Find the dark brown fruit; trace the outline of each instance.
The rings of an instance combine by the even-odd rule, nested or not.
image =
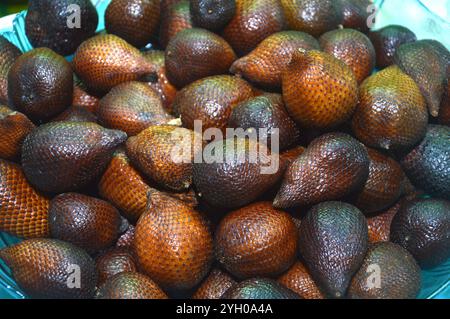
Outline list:
[[[167,299],[167,296],[155,282],[145,275],[135,272],[122,272],[108,279],[104,284],[100,286],[96,294],[96,299]]]
[[[127,272],[133,272],[137,271],[137,267],[135,262],[135,258],[133,254],[129,249],[121,247],[115,247],[103,253],[96,258],[96,265],[98,276],[98,285],[102,285],[105,281],[116,275],[120,273]]]
[[[369,243],[384,242],[389,241],[391,223],[393,218],[400,208],[403,200],[399,200],[396,204],[382,212],[378,212],[375,216],[367,217],[369,239]]]
[[[112,246],[118,238],[121,231],[121,227],[122,219],[117,209],[107,202],[99,199],[81,194],[73,193],[66,193],[57,196],[51,200],[49,211],[49,224],[51,236],[54,238],[69,242],[82,248],[92,254]]]
[[[173,104],[174,111],[180,113],[183,126],[190,129],[194,129],[194,120],[200,120],[204,131],[209,128],[214,128],[225,129],[233,108],[239,103],[248,99],[254,96],[253,88],[244,80],[238,77],[226,75],[222,75],[204,78],[189,85],[178,93]]]
[[[369,77],[359,88],[359,96],[360,102],[356,109],[352,122],[353,130],[357,138],[361,140],[367,146],[391,150],[401,150],[412,146],[417,143],[424,137],[428,120],[428,114],[425,101],[418,87],[413,80],[396,66],[391,66]]]
[[[222,297],[222,299],[250,299],[248,300],[257,299],[301,299],[298,295],[281,284],[272,279],[260,278],[254,278],[252,279],[248,279],[237,284],[228,289],[226,293]]]
[[[156,72],[152,64],[146,60],[139,51],[124,40],[114,35],[97,35],[82,43],[78,48],[74,57],[73,64],[75,72],[86,85],[95,92],[105,93],[118,84],[125,82],[137,80],[146,75]]]
[[[298,49],[311,50],[320,50],[320,46],[317,40],[307,33],[296,31],[282,31],[273,34],[265,39],[251,52],[247,55],[235,61],[231,67],[229,72],[241,75],[250,81],[266,87],[281,87],[281,75],[291,60],[293,55]]]
[[[305,149],[303,146],[297,146],[280,153],[280,164],[285,166],[286,169],[292,162],[293,162],[302,154],[304,153]]]
[[[324,295],[319,289],[306,268],[302,262],[296,262],[292,267],[281,276],[277,280],[277,281],[293,291],[297,294],[304,299],[325,299]]]
[[[45,121],[58,114],[71,105],[73,94],[73,72],[71,66],[64,58],[48,48],[38,48],[25,53],[16,59],[15,63],[11,67],[8,77],[8,94],[10,106],[22,112],[34,121]]]
[[[174,5],[183,1],[185,0],[161,0],[161,12],[163,13],[167,11],[169,9]]]
[[[140,48],[149,43],[158,30],[160,17],[160,0],[113,0],[108,6],[105,13],[105,27],[107,32],[119,36],[134,46]]]
[[[203,153],[204,157],[208,157],[206,160],[195,162],[193,166],[193,182],[202,199],[213,206],[228,208],[235,208],[243,206],[252,202],[271,188],[280,179],[282,172],[279,163],[278,154],[271,154],[265,145],[254,140],[242,138],[227,138],[229,139],[215,141],[209,144]]]
[[[278,143],[279,150],[284,150],[296,143],[298,140],[300,133],[295,123],[289,116],[285,108],[282,96],[278,94],[268,93],[241,103],[234,108],[228,122],[228,126],[234,128],[241,128],[257,136],[259,141],[265,141],[270,148],[273,143]],[[274,131],[278,129],[278,134]],[[265,131],[260,131],[262,129]]]
[[[48,221],[49,198],[35,190],[27,181],[20,166],[14,163],[0,159],[0,230],[24,238],[45,237],[49,236]]]
[[[330,31],[322,35],[319,40],[323,51],[332,55],[347,64],[354,73],[354,74],[359,84],[370,75],[375,67],[376,55],[373,45],[370,40],[365,34],[353,29],[340,29],[331,31]]]
[[[213,269],[206,279],[203,282],[193,295],[191,299],[220,299],[223,294],[231,287],[237,283],[234,279],[225,272],[219,269]]]
[[[216,258],[230,273],[239,278],[249,278],[262,276],[267,277],[277,276],[287,270],[293,263],[297,254],[298,231],[295,224],[288,213],[273,208],[270,202],[257,202],[225,215],[215,233]]]
[[[53,122],[57,121],[76,122],[90,122],[97,123],[97,116],[91,112],[86,108],[81,106],[71,106],[62,113],[56,117],[51,120]]]
[[[315,204],[323,201],[338,199],[351,193],[360,188],[365,182],[369,173],[369,158],[366,148],[360,143],[349,135],[342,133],[328,133],[312,141],[306,150],[287,168],[282,185],[274,201],[274,207],[285,208],[309,204]]]
[[[336,29],[342,20],[342,10],[340,1],[330,0],[281,0],[281,3],[284,9],[286,20],[289,29],[302,31],[317,37],[324,33],[333,29]]]
[[[236,0],[236,13],[232,19],[227,25],[223,31],[223,36],[233,48],[237,54],[241,56],[247,54],[251,51],[263,40],[272,34],[283,30],[284,26],[284,16],[282,7],[279,0]]]
[[[83,41],[93,36],[96,30],[99,18],[96,10],[93,4],[88,0],[71,0],[70,2],[65,0],[41,0],[37,1],[29,1],[28,9],[25,22],[25,30],[28,39],[35,48],[40,47],[47,47],[62,55],[71,55]]]
[[[15,160],[20,158],[22,144],[25,138],[36,126],[23,114],[12,110],[5,106],[0,105],[0,159]]]
[[[59,193],[81,189],[100,176],[108,164],[116,147],[128,138],[124,132],[106,129],[94,123],[82,122],[53,122],[41,126],[30,133],[24,141],[22,149],[22,164],[24,172],[31,184],[43,191],[53,193]]]
[[[413,257],[407,250],[396,244],[389,242],[373,244],[369,249],[361,267],[352,280],[348,294],[350,298],[357,299],[415,299],[421,287],[421,278],[420,269]]]
[[[116,243],[115,247],[122,247],[127,249],[128,250],[131,248],[134,240],[135,232],[135,227],[131,224],[129,224],[128,227],[127,231],[120,236]]]
[[[427,194],[450,199],[450,127],[438,125],[429,125],[427,129],[425,137],[419,145],[412,150],[401,160],[401,164],[407,175],[415,186],[424,190]]]
[[[72,106],[76,106],[81,107],[86,109],[94,114],[95,114],[98,108],[99,102],[99,98],[89,93],[86,88],[84,84],[82,84],[80,80],[76,78],[74,85],[73,93]]]
[[[160,44],[162,48],[166,48],[170,40],[179,32],[185,29],[193,28],[192,20],[190,12],[190,1],[186,0],[182,0],[170,6],[168,6],[167,10],[161,10],[161,19],[159,39]],[[163,6],[163,3],[160,5]]]
[[[302,126],[310,128],[325,129],[333,128],[347,121],[352,115],[358,101],[358,84],[354,74],[350,68],[343,62],[329,54],[314,50],[306,52],[304,51],[299,51],[294,54],[291,62],[282,74],[282,83],[283,97],[288,111],[294,120]]]
[[[405,27],[397,25],[389,25],[379,30],[375,31],[369,33],[369,36],[375,48],[377,57],[377,67],[381,69],[389,66],[394,64],[394,56],[396,51],[402,44],[407,43],[415,42],[417,40],[416,36],[412,31]]]
[[[439,124],[450,126],[450,77],[447,81],[446,91],[445,92],[443,98],[441,102],[439,114],[438,119]]]
[[[391,227],[390,240],[395,243],[399,244],[410,252],[414,257],[422,268],[432,268],[447,260],[450,256],[450,202],[446,200],[436,199],[424,199],[409,202],[403,205],[392,221]]]
[[[2,36],[0,36],[0,104],[6,104],[8,101],[8,73],[15,60],[21,55],[21,51],[17,47],[11,43],[5,38]]]
[[[19,286],[29,297],[38,299],[47,298],[52,299],[59,298],[63,299],[72,298],[92,298],[94,294],[97,278],[95,264],[92,258],[84,251],[80,248],[69,243],[54,239],[29,239],[9,247],[3,248],[0,252],[0,258],[11,268],[13,276]]]
[[[349,28],[356,29],[360,31],[365,33],[369,31],[369,22],[372,22],[370,18],[373,12],[376,8],[371,9],[374,3],[370,0],[341,0],[342,5],[342,11],[343,19],[341,23],[344,28]]]
[[[348,287],[351,279],[363,262],[368,246],[368,236],[367,223],[363,214],[355,207],[349,204],[341,202],[323,202],[311,208],[307,215],[302,221],[300,228],[299,246],[301,255],[312,276],[324,293],[333,298],[341,298],[345,296]]]
[[[221,29],[227,25],[234,16],[236,12],[236,0],[191,0],[190,3],[190,10],[193,21],[196,27],[208,29],[213,31],[217,31]]]
[[[100,101],[99,108],[97,112],[100,123],[109,128],[121,130],[127,133],[128,136],[135,136],[145,129],[153,125],[159,125],[166,124],[174,118],[166,113],[161,100],[157,93],[145,83],[137,82],[126,82],[116,86],[106,95]]]
[[[149,192],[149,208],[141,217],[137,223],[133,247],[137,258],[140,269],[164,288],[170,290],[179,290],[190,289],[197,285],[207,274],[213,260],[213,240],[206,220],[196,211],[182,202],[159,192]]]
[[[237,57],[230,45],[222,37],[204,29],[192,28],[180,31],[171,39],[167,46],[165,53],[165,62],[166,70],[169,81],[179,88],[181,88],[195,81],[208,76],[224,74],[228,73],[228,69]]]

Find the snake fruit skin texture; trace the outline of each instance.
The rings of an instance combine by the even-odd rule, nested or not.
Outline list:
[[[298,31],[283,31],[270,35],[265,39],[252,51],[247,55],[235,61],[230,68],[230,72],[241,75],[250,81],[265,87],[274,88],[281,87],[282,73],[290,62],[295,51],[299,49],[310,50],[320,50],[320,46],[317,40],[309,34]]]
[[[66,193],[57,196],[51,200],[49,211],[49,222],[51,237],[69,242],[84,249],[90,253],[95,253],[101,250],[111,247],[119,237],[121,224],[122,220],[118,210],[107,202],[99,199],[81,194],[73,193]]]
[[[121,247],[115,247],[103,253],[96,258],[96,267],[98,275],[98,285],[102,285],[106,281],[112,277],[120,273],[127,272],[133,272],[137,271],[137,268],[134,254],[129,249]]]
[[[189,129],[194,129],[194,120],[201,120],[203,129],[214,128],[225,129],[233,108],[239,103],[248,99],[255,95],[254,91],[250,84],[241,78],[227,75],[217,75],[198,80],[187,86],[177,93],[173,106],[174,110],[180,114],[183,126]]]
[[[288,28],[294,30],[302,31],[312,35],[312,36],[317,37],[326,32],[337,28],[342,20],[342,10],[340,1],[328,0],[281,0],[285,15]]]
[[[341,202],[324,202],[315,206],[308,211],[307,215],[302,221],[300,228],[300,234],[299,243],[300,253],[313,278],[317,283],[323,292],[329,297],[336,298],[340,298],[344,297],[352,277],[357,271],[363,262],[368,246],[368,234],[366,218],[357,208],[349,204]]]
[[[391,227],[390,240],[408,250],[414,257],[422,268],[428,269],[436,266],[448,259],[450,256],[450,203],[448,200],[436,199],[423,199],[409,202],[403,205],[392,221]]]
[[[78,80],[74,83],[72,106],[77,106],[82,107],[95,114],[98,108],[99,103],[100,99],[97,97],[89,93],[86,88],[84,84],[80,83],[82,82]]]
[[[228,69],[237,57],[230,45],[222,38],[214,33],[207,30],[196,28],[181,30],[169,42],[165,52],[165,64],[168,78],[171,83],[180,88],[204,77],[228,73]]]
[[[280,154],[280,162],[283,163],[283,161],[286,169],[292,162],[293,162],[302,154],[304,153],[305,149],[303,146],[296,146],[292,148],[284,151],[281,153]]]
[[[71,66],[64,58],[48,48],[38,48],[25,53],[16,59],[8,74],[8,90],[9,104],[15,109],[22,112],[34,121],[42,121],[47,120],[58,114],[71,105],[73,94],[73,72]]]
[[[218,150],[222,148],[223,152],[218,161],[214,161],[210,163],[204,161],[193,164],[193,178],[194,184],[202,199],[203,199],[212,206],[224,208],[237,208],[243,206],[252,202],[262,195],[278,182],[283,172],[279,164],[277,154],[271,154],[265,145],[252,139],[238,138],[232,138],[228,139],[215,141],[209,144],[207,148]]]
[[[236,0],[236,12],[234,16],[222,32],[223,36],[239,56],[247,54],[251,51],[263,40],[272,34],[283,30],[285,25],[284,18],[283,9],[279,0]]]
[[[215,233],[216,258],[230,273],[239,278],[268,277],[276,276],[287,270],[293,263],[297,254],[298,231],[289,214],[273,208],[270,202],[257,202],[227,214],[220,223]]]
[[[190,12],[190,1],[184,0],[182,1],[177,1],[178,3],[168,6],[166,10],[161,10],[161,20],[159,38],[159,42],[162,48],[165,49],[172,38],[179,32],[185,29],[193,28],[193,24]],[[163,6],[163,3],[160,4]]]
[[[249,132],[254,132],[261,142],[261,140],[267,141],[267,144],[270,148],[272,141],[272,135],[275,129],[278,129],[279,143],[279,149],[284,150],[293,145],[297,142],[300,134],[299,130],[296,125],[287,112],[281,94],[267,93],[262,95],[241,103],[233,109],[228,123],[228,127],[237,128],[241,128]],[[266,129],[265,133],[259,132],[259,129]]]
[[[108,33],[117,35],[136,47],[140,48],[146,45],[152,40],[152,36],[156,34],[159,30],[160,12],[160,0],[113,0],[108,6],[105,15],[105,27]]]
[[[2,36],[0,36],[0,104],[6,104],[8,101],[8,73],[15,60],[21,55],[21,51],[17,47],[11,43],[5,38]]]
[[[376,56],[375,49],[369,38],[364,34],[356,30],[350,29],[340,29],[327,32],[320,37],[319,41],[323,51],[332,55],[347,64],[353,72],[359,84],[363,82],[372,72],[375,66],[376,60]]]
[[[284,208],[317,203],[328,200],[334,200],[345,196],[359,189],[365,182],[369,174],[369,159],[367,151],[365,147],[355,139],[349,135],[342,133],[327,133],[312,141],[308,147],[286,170],[281,187],[274,201],[274,207]]]
[[[231,287],[237,283],[232,277],[225,272],[219,269],[213,269],[206,279],[203,282],[193,295],[191,299],[220,299],[223,294]]]
[[[96,30],[99,18],[96,10],[93,4],[88,0],[73,0],[69,1],[63,0],[40,0],[38,1],[29,1],[29,4],[25,22],[25,30],[28,39],[35,48],[40,47],[47,47],[64,56],[72,54],[83,41],[93,36]],[[68,5],[78,5],[76,12],[79,14],[79,26],[73,17],[74,9],[69,9]],[[74,27],[71,25],[75,22]]]
[[[0,159],[0,230],[22,238],[45,237],[49,236],[48,218],[49,198],[35,190],[27,181],[20,166],[14,163]]]
[[[97,123],[97,116],[91,112],[86,108],[81,106],[71,106],[56,117],[51,120],[51,122],[57,121],[76,122],[90,122]]]
[[[294,54],[291,62],[282,74],[282,87],[283,97],[288,111],[292,117],[299,125],[310,128],[323,129],[333,128],[346,121],[351,117],[358,101],[358,85],[354,73],[345,63],[331,55],[315,50],[305,52],[298,51]]]
[[[146,60],[139,51],[124,40],[114,35],[108,34],[104,34],[95,36],[84,42],[78,47],[73,60],[74,70],[86,86],[96,92],[105,93],[115,86],[121,83],[137,80],[144,76],[155,72],[153,65]]]
[[[123,247],[128,249],[132,247],[132,244],[134,240],[135,232],[135,226],[134,226],[131,224],[129,224],[128,228],[125,233],[122,234],[117,241],[115,247]]]
[[[161,289],[155,282],[148,277],[137,272],[123,272],[108,279],[99,289],[96,295],[96,299],[168,299],[167,295]]]
[[[324,295],[317,286],[311,276],[309,272],[303,263],[297,261],[292,267],[277,279],[278,282],[282,284],[296,293],[304,299],[325,299]]]
[[[342,14],[342,24],[344,28],[349,28],[358,30],[365,33],[369,32],[369,27],[367,22],[373,20],[369,20],[371,15],[373,12],[369,10],[371,5],[373,4],[371,0],[341,0]]]
[[[439,124],[450,126],[450,77],[447,81],[446,91],[444,94],[441,104],[438,119]]]
[[[97,278],[94,260],[83,250],[69,243],[54,239],[29,239],[15,245],[0,250],[0,258],[11,268],[13,276],[21,289],[31,298],[46,299],[55,299],[59,298],[64,299],[88,299],[93,297],[97,280]],[[74,281],[74,265],[79,266],[80,281],[78,287]]]
[[[159,192],[150,192],[148,210],[142,215],[137,224],[133,246],[140,269],[158,283],[163,289],[174,290],[190,289],[199,284],[209,271],[213,260],[213,239],[207,221],[196,211],[182,202]]]
[[[191,0],[190,3],[190,10],[193,22],[198,27],[208,29],[213,31],[217,31],[225,27],[230,21],[234,16],[236,12],[236,0]]]
[[[129,136],[135,136],[145,129],[153,125],[160,125],[165,124],[174,118],[165,112],[161,99],[155,91],[145,83],[137,82],[126,82],[116,86],[105,96],[100,101],[99,109],[97,113],[100,121],[105,127],[124,131]]]
[[[36,126],[22,113],[14,111],[7,107],[0,105],[0,158],[13,161],[20,158],[22,144],[25,138]]]
[[[416,82],[427,102],[428,108],[430,113],[433,117],[437,117],[439,113],[439,108],[444,91],[445,84],[450,73],[450,53],[443,45],[436,41],[432,40],[423,40],[412,43],[404,44],[398,48],[394,57],[395,63]]]
[[[421,283],[421,279],[420,268],[411,254],[399,245],[389,242],[384,242],[371,245],[360,269],[353,278],[348,293],[350,298],[355,299],[415,299],[420,289]],[[380,272],[380,287],[371,287],[367,284],[371,282],[370,276],[373,272],[373,265],[378,265]]]
[[[399,210],[404,200],[399,200],[396,204],[382,212],[379,212],[374,216],[367,217],[368,228],[369,242],[370,243],[385,242],[389,241],[390,233],[390,229],[392,220]]]
[[[53,122],[41,126],[30,133],[24,141],[22,149],[22,166],[28,180],[39,190],[51,193],[59,193],[81,189],[100,176],[106,168],[117,146],[125,141],[127,137],[124,132],[106,129],[94,123],[82,122]]]
[[[251,278],[243,281],[231,287],[222,297],[222,299],[246,299],[250,300],[255,299],[301,299],[298,295],[281,284],[272,279],[264,278]]]
[[[418,87],[413,80],[396,66],[391,66],[373,75],[366,79],[359,89],[360,100],[352,120],[352,127],[356,137],[369,147],[379,148],[387,150],[400,150],[411,147],[420,141],[425,135],[428,119],[428,114],[425,101]]]
[[[413,149],[401,160],[401,164],[407,175],[415,186],[425,190],[428,194],[447,199],[450,199],[450,127],[439,125],[429,125],[425,137],[420,144]]]

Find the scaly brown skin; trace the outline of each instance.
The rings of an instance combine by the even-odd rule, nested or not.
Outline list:
[[[285,164],[286,168],[300,156],[305,150],[306,149],[302,146],[296,146],[292,148],[282,152],[281,154],[280,152],[280,162],[285,162]]]
[[[98,108],[99,102],[99,98],[87,92],[85,86],[81,82],[81,81],[77,79],[74,84],[72,104],[72,106],[77,106],[82,107],[95,114]]]
[[[149,203],[147,211],[143,214],[137,223],[133,247],[140,269],[159,284],[162,288],[170,291],[190,289],[199,284],[209,271],[213,260],[213,239],[207,222],[201,214],[182,202],[159,192],[149,192]]]
[[[232,19],[223,30],[222,35],[233,48],[238,55],[242,56],[250,52],[263,40],[272,34],[283,30],[285,25],[283,9],[279,0],[236,0],[236,13]]]
[[[64,58],[48,48],[38,48],[25,53],[16,59],[8,74],[8,90],[9,104],[15,109],[25,114],[32,120],[36,122],[48,120],[61,112],[71,105],[73,94],[73,74],[72,67]]]
[[[411,77],[402,72],[397,66],[391,66],[366,79],[359,89],[359,102],[352,120],[352,127],[356,137],[369,147],[379,148],[387,150],[402,150],[410,147],[417,143],[424,137],[428,120],[428,113],[425,101],[418,87]]]
[[[167,46],[165,53],[165,65],[168,78],[176,87],[181,88],[195,81],[206,77],[215,75],[226,74],[232,63],[236,60],[236,56],[230,45],[222,38],[214,33],[204,29],[194,28],[179,31],[170,41]]]
[[[213,31],[218,31],[224,28],[231,20],[234,16],[236,12],[236,0],[191,0],[190,3],[190,10],[193,22],[196,27],[204,28]]]
[[[120,273],[108,279],[104,284],[100,286],[95,296],[96,299],[130,299],[134,300],[139,299],[168,299],[168,297],[164,291],[151,279],[146,275],[133,271]]]
[[[93,297],[97,280],[97,277],[94,260],[82,249],[69,243],[54,239],[30,239],[0,250],[0,258],[11,268],[13,276],[20,288],[24,291],[26,295],[32,298],[44,299],[53,299],[57,298],[66,299],[88,299]],[[67,283],[73,283],[74,265],[79,266],[80,275],[80,288],[74,288]]]
[[[296,293],[304,299],[325,299],[325,295],[321,292],[312,278],[309,272],[303,263],[297,261],[293,266],[277,279],[278,282],[282,284]]]
[[[440,104],[440,109],[438,119],[439,124],[450,126],[450,79],[447,79],[447,82],[446,91],[442,99],[441,106]]]
[[[142,77],[149,74],[155,73],[156,71],[151,63],[147,61],[139,51],[124,40],[114,35],[108,34],[104,34],[95,36],[84,42],[79,46],[75,54],[73,62],[74,71],[88,88],[95,92],[101,93],[105,93],[118,84],[125,82],[137,80]]]
[[[136,265],[135,258],[131,250],[121,247],[115,247],[106,251],[100,255],[96,259],[96,265],[98,276],[98,286],[102,285],[105,281],[116,275],[120,273],[127,272],[134,272],[138,270]]]
[[[221,299],[246,299],[250,300],[257,299],[268,299],[272,300],[277,299],[301,299],[298,295],[283,285],[272,279],[266,278],[252,278],[243,281],[235,285],[228,289]]]
[[[21,55],[21,51],[17,47],[11,43],[5,38],[2,36],[0,36],[0,104],[8,104],[8,73],[15,60]]]
[[[215,233],[216,258],[229,272],[238,278],[271,277],[279,275],[288,269],[293,263],[297,255],[298,230],[290,215],[285,212],[273,208],[270,202],[256,202],[226,215],[219,225]]]
[[[232,277],[225,272],[219,269],[213,269],[208,276],[202,283],[193,295],[191,299],[220,299],[223,294],[231,287],[237,283]]]
[[[349,28],[358,30],[362,32],[367,33],[369,29],[368,23],[371,12],[367,9],[373,4],[371,0],[341,0],[342,6],[342,11],[343,19],[341,23],[344,28]]]
[[[369,239],[369,243],[385,242],[389,240],[390,232],[390,228],[392,220],[399,210],[404,200],[400,200],[391,207],[380,213],[378,213],[374,216],[367,217],[368,229]]]
[[[369,174],[369,159],[367,151],[365,147],[355,139],[348,135],[343,133],[328,133],[314,140],[308,147],[287,169],[280,189],[274,200],[274,207],[287,208],[303,205],[320,203],[322,201],[338,199],[351,193],[359,189],[365,182]]]
[[[45,237],[49,237],[48,218],[49,198],[34,189],[27,181],[20,166],[14,163],[0,159],[0,230],[24,238]]]
[[[159,42],[162,48],[165,49],[172,38],[179,32],[185,29],[193,28],[193,25],[190,13],[190,4],[188,0],[183,0],[181,1],[171,1],[173,2],[177,2],[172,5],[168,5],[166,10],[161,10],[161,18],[159,38]],[[161,4],[162,8],[164,6],[163,1]]]
[[[375,66],[376,58],[375,50],[369,38],[364,34],[356,30],[350,29],[340,29],[327,32],[320,37],[319,41],[323,51],[330,54],[346,63],[354,73],[359,85],[372,73]]]
[[[86,108],[82,106],[71,106],[60,114],[51,120],[50,122],[60,121],[77,122],[90,122],[97,123],[97,116],[91,112]]]
[[[298,31],[283,31],[272,34],[262,41],[253,51],[234,62],[230,69],[231,73],[241,75],[250,81],[265,87],[274,88],[281,87],[281,77],[282,73],[291,60],[294,53],[297,49],[312,50],[320,50],[320,46],[317,40],[309,34]]]
[[[6,106],[0,105],[0,158],[13,161],[20,158],[22,144],[25,138],[36,126],[22,113],[12,110]]]
[[[122,247],[127,249],[127,250],[131,249],[134,240],[135,232],[135,226],[134,226],[131,224],[129,224],[127,231],[120,236],[116,243],[115,247]]]
[[[105,27],[107,32],[119,36],[137,48],[143,47],[151,41],[153,36],[159,31],[160,13],[160,0],[113,0],[108,6],[105,13]]]
[[[370,246],[362,266],[353,278],[348,293],[349,297],[355,299],[415,299],[421,287],[421,279],[420,268],[411,254],[399,245],[389,242],[382,242]],[[380,274],[380,287],[371,287],[368,283],[377,284],[373,279],[374,274]],[[377,265],[379,272],[374,272],[374,265]]]
[[[358,99],[357,91],[358,87],[357,81],[353,72],[346,64],[333,56],[316,50],[310,51],[299,51],[294,54],[291,62],[282,74],[282,84],[283,98],[286,104],[286,108],[294,120],[300,125],[307,128],[326,129],[333,128],[343,123],[349,119],[355,110]]]
[[[342,20],[342,10],[340,2],[331,0],[281,0],[288,28],[292,30],[296,30],[305,32],[315,37],[318,37],[322,34],[333,29],[336,29]]]

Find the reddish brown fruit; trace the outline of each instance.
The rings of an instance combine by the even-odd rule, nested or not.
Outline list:
[[[119,36],[134,46],[140,48],[144,46],[150,42],[154,34],[158,31],[160,16],[160,0],[113,0],[108,6],[105,13],[105,27],[107,32]]]
[[[236,12],[234,16],[222,32],[223,36],[233,48],[237,54],[241,56],[247,54],[251,51],[263,40],[272,34],[283,30],[284,26],[284,18],[283,9],[279,0],[236,0]]]
[[[299,124],[305,127],[323,129],[335,127],[349,119],[353,113],[358,100],[357,92],[358,86],[355,76],[352,71],[345,63],[326,53],[314,50],[307,52],[304,51],[295,53],[290,64],[282,75],[282,81],[283,97],[288,111],[295,121]]]
[[[349,28],[356,29],[362,32],[367,33],[369,30],[369,21],[372,22],[371,16],[376,8],[372,7],[373,5],[372,0],[341,0],[342,6],[342,11],[343,19],[341,23],[344,28]]]
[[[120,236],[116,243],[115,247],[122,247],[128,249],[130,249],[132,246],[134,240],[135,232],[135,227],[131,224],[129,224],[128,227],[127,231]]]
[[[223,294],[232,286],[237,283],[234,279],[225,272],[219,269],[213,269],[206,279],[203,282],[193,295],[191,299],[220,299]]]
[[[161,0],[160,3],[161,1],[160,7],[161,5],[161,13],[163,13],[170,9],[172,6],[184,0]]]
[[[445,125],[450,126],[450,79],[447,80],[446,92],[445,92],[440,106],[440,110],[438,118],[439,123]]]
[[[134,243],[133,245],[140,268],[165,289],[172,290],[179,290],[190,289],[197,285],[207,275],[213,259],[213,239],[206,221],[199,213],[182,202],[159,192],[150,192],[148,210],[142,215],[137,224]]]
[[[27,181],[19,165],[0,159],[0,230],[5,231],[19,237],[28,238],[49,236],[48,223],[48,217],[49,199],[44,195],[36,191]]]
[[[0,104],[4,104],[8,103],[8,73],[15,60],[21,55],[21,51],[17,47],[11,43],[5,38],[2,36],[0,36]]]
[[[76,79],[75,82],[73,93],[72,105],[75,106],[81,107],[86,109],[92,113],[95,114],[98,108],[99,102],[99,98],[87,92],[86,88],[85,88],[84,84],[82,84],[80,80]]]
[[[193,28],[193,25],[190,13],[190,3],[186,0],[171,2],[178,2],[171,5],[167,4],[166,9],[161,11],[161,21],[159,39],[160,44],[162,48],[166,48],[170,40],[179,32],[185,29]],[[160,5],[163,6],[163,3]]]
[[[277,281],[293,291],[297,294],[304,299],[325,299],[325,296],[320,290],[314,281],[306,268],[302,262],[296,262],[289,270],[279,277]]]
[[[367,146],[391,150],[403,149],[412,146],[418,142],[424,137],[428,120],[428,114],[425,101],[418,87],[412,79],[401,71],[397,66],[391,66],[369,77],[359,88],[360,101],[353,118],[352,123],[353,130],[357,138],[361,140]]]
[[[135,258],[133,254],[129,249],[116,247],[109,250],[103,253],[96,258],[96,266],[98,274],[98,285],[102,285],[105,281],[114,276],[120,273],[127,272],[133,272],[137,271],[137,267],[135,263]]]
[[[382,212],[374,216],[368,217],[367,218],[368,227],[369,243],[372,243],[389,241],[390,232],[390,228],[392,220],[400,208],[404,200],[399,200],[396,204]]]
[[[280,165],[283,165],[287,170],[287,167],[297,159],[305,150],[306,149],[302,146],[297,146],[280,153]]]
[[[165,53],[165,64],[168,78],[171,83],[180,88],[184,87],[194,81],[208,76],[224,74],[228,73],[228,69],[237,57],[230,45],[222,37],[204,29],[192,28],[180,31],[171,39],[167,46]]]
[[[293,55],[298,49],[311,50],[321,50],[317,40],[309,34],[297,31],[283,31],[271,35],[265,39],[252,51],[247,55],[234,62],[230,69],[230,73],[238,74],[243,76],[250,81],[266,87],[281,87],[281,75],[291,60]]]
[[[51,120],[51,122],[59,121],[76,122],[90,122],[97,123],[97,116],[84,107],[80,106],[71,106],[59,115]]]

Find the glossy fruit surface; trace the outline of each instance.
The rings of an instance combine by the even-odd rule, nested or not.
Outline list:
[[[0,35],[0,104],[4,104],[8,102],[8,74],[9,70],[17,57],[21,56],[21,51],[4,37]]]
[[[161,20],[159,38],[159,42],[162,48],[166,48],[170,40],[179,32],[185,29],[193,28],[193,24],[190,12],[190,1],[186,0],[177,1],[171,5],[167,5],[167,9],[161,11]],[[163,7],[164,3],[163,1],[160,6]]]
[[[231,287],[237,283],[232,277],[225,272],[219,269],[213,269],[206,279],[203,282],[191,298],[196,299],[218,299]]]
[[[129,249],[121,247],[116,247],[112,248],[101,254],[96,258],[96,266],[98,274],[98,285],[100,285],[112,277],[120,273],[127,272],[133,272],[137,270],[134,254]]]
[[[298,295],[284,286],[272,279],[262,278],[254,278],[252,279],[248,279],[237,284],[228,289],[226,293],[222,297],[222,299],[291,299],[300,299]]]
[[[293,291],[303,298],[306,299],[324,299],[325,297],[316,284],[312,278],[309,272],[303,263],[297,261],[293,266],[277,279],[277,281]]]
[[[227,25],[236,13],[236,0],[194,0],[190,2],[190,10],[194,24],[198,27],[208,29],[213,31],[221,29]]]
[[[344,28],[349,28],[356,29],[362,32],[367,33],[370,27],[369,22],[373,21],[373,15],[375,9],[371,0],[341,0],[342,13],[343,19],[341,23]]]

